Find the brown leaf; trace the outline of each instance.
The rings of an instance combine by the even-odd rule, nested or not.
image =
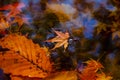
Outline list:
[[[97,79],[95,80],[112,80],[112,77],[111,76],[107,76],[106,74],[102,72],[101,74],[97,74]]]
[[[92,59],[84,63],[87,63],[87,65],[82,71],[80,75],[79,75],[81,80],[96,80],[97,71],[102,68],[104,67],[99,63],[99,62]]]
[[[12,57],[12,55],[7,57],[7,56],[5,57],[9,59],[10,58],[14,59],[15,57],[20,56],[21,56],[27,60],[28,62],[23,61],[23,63],[21,64],[16,65],[15,63],[15,65],[11,65],[10,62],[6,62],[8,61],[4,62],[8,64],[3,65],[6,67],[9,65],[11,66],[8,68],[13,68],[11,69],[17,68],[15,69],[16,74],[20,71],[18,71],[16,70],[18,67],[18,70],[21,68],[22,70],[24,68],[26,71],[23,72],[23,75],[27,73],[27,69],[28,69],[28,73],[32,73],[31,74],[35,72],[33,71],[34,72],[29,72],[29,69],[27,68],[31,67],[29,65],[31,62],[34,66],[39,67],[39,68],[41,71],[46,73],[46,74],[50,73],[52,69],[52,65],[49,58],[46,53],[47,53],[45,49],[41,47],[37,44],[35,44],[32,42],[33,41],[26,38],[26,37],[15,34],[10,34],[12,35],[9,35],[5,37],[0,40],[0,44],[3,48],[7,48],[10,49],[10,50],[15,52],[13,55]],[[14,70],[11,71],[7,71],[10,72],[12,73],[12,71],[14,71]],[[22,66],[23,65],[23,68],[22,67],[19,66]],[[7,67],[6,69],[9,70]],[[37,73],[36,76],[38,75]],[[22,60],[21,58],[20,60]],[[26,76],[28,76],[27,74]],[[27,67],[28,66],[30,67]]]
[[[77,72],[75,71],[63,71],[61,72],[57,72],[53,74],[52,74],[46,78],[42,80],[77,80]]]
[[[32,77],[41,77],[42,78],[47,76],[47,73],[42,70],[41,69],[36,66],[38,65],[35,65],[23,57],[16,53],[12,51],[4,53],[4,56],[1,52],[0,55],[0,62],[3,62],[1,63],[0,64],[0,68],[2,68],[3,69],[5,73],[11,73],[13,75],[18,75]]]

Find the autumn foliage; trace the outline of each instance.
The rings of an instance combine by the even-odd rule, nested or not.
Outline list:
[[[86,68],[84,68],[79,76],[81,80],[111,80],[112,78],[113,77],[109,76],[106,77],[105,73],[101,72],[97,72],[100,71],[101,71],[102,68],[104,68],[102,64],[100,62],[90,59],[92,60],[88,60],[87,62],[84,62],[88,65],[84,67]]]
[[[120,66],[119,63],[120,41],[120,16],[118,15],[120,11],[118,1],[116,0],[110,0],[107,2],[100,4],[98,11],[94,5],[100,2],[97,0],[71,0],[74,2],[69,4],[61,3],[68,0],[29,0],[26,4],[20,0],[20,2],[13,2],[8,4],[4,4],[0,1],[0,80],[6,80],[5,77],[10,77],[11,80],[112,80],[117,75],[115,79],[119,79],[119,74],[118,70]],[[116,9],[114,10],[109,10],[107,5],[110,5],[110,3],[113,3]],[[39,1],[38,2],[33,1]]]

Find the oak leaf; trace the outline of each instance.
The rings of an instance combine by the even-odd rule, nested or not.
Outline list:
[[[46,40],[46,42],[56,42],[56,44],[54,48],[51,50],[53,50],[59,47],[64,46],[64,49],[66,49],[68,45],[68,38],[70,37],[68,32],[64,33],[63,33],[59,31],[53,31],[58,35],[54,38],[49,40]]]

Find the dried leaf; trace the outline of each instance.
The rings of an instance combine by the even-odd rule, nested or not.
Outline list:
[[[73,71],[63,71],[61,72],[57,72],[53,74],[52,74],[46,78],[42,80],[77,80],[77,72]]]
[[[59,47],[64,46],[64,49],[66,49],[68,45],[68,43],[69,33],[68,32],[64,33],[63,33],[59,31],[53,31],[58,35],[54,38],[49,40],[45,40],[48,42],[56,42],[56,43],[55,47],[51,50],[53,50]]]
[[[97,61],[90,59],[92,60],[90,60],[84,63],[87,63],[87,66],[84,68],[79,76],[81,80],[96,80],[96,77],[97,73],[96,72],[100,69],[104,67]]]
[[[12,35],[9,35],[5,37],[0,40],[0,44],[3,48],[7,48],[13,51],[18,53],[18,55],[20,55],[26,59],[30,62],[34,64],[35,65],[36,65],[40,68],[45,72],[49,72],[47,73],[51,72],[52,68],[52,65],[49,58],[46,54],[47,53],[45,49],[41,47],[37,44],[35,44],[32,42],[33,41],[26,38],[26,37],[15,34],[10,34]]]
[[[24,3],[16,3],[12,4],[6,5],[0,8],[0,10],[10,10],[10,11],[7,15],[8,18],[16,16],[18,13],[19,15],[22,10],[20,9],[26,6],[25,5]]]
[[[6,30],[4,29],[9,28],[9,23],[2,18],[0,20],[0,30]]]
[[[18,75],[32,77],[38,77],[43,78],[47,76],[48,75],[47,72],[45,72],[34,64],[26,59],[22,56],[19,55],[19,54],[12,51],[8,52],[4,53],[5,54],[0,53],[0,62],[3,62],[1,63],[0,64],[0,68],[2,68],[3,69],[5,73],[11,73],[13,75]]]
[[[97,74],[97,79],[95,80],[112,80],[112,77],[110,76],[106,76],[105,73],[100,73],[102,74]]]

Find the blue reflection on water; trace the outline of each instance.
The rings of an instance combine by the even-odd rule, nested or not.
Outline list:
[[[113,53],[111,53],[107,56],[111,59],[109,60],[113,60],[115,56],[115,54]]]
[[[71,4],[72,5],[74,1],[75,0],[64,0],[63,3],[67,4]]]

